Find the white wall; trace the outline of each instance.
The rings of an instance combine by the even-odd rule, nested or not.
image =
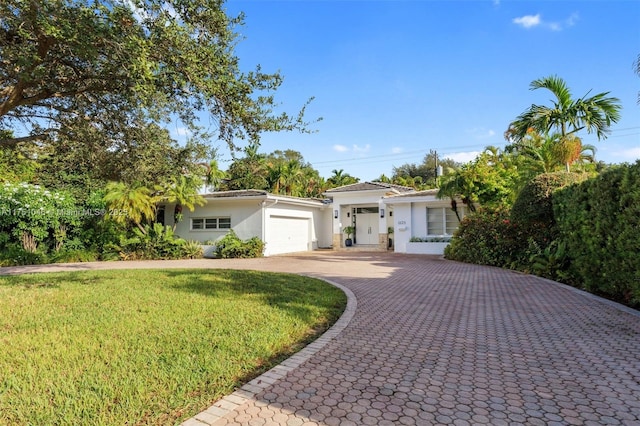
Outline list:
[[[379,191],[370,191],[362,192],[352,191],[341,193],[336,193],[332,194],[333,200],[331,207],[332,228],[334,233],[340,233],[343,228],[352,224],[352,217],[347,217],[347,213],[350,213],[350,207],[355,206],[376,206],[385,209],[385,218],[379,218],[379,233],[386,233],[388,228],[387,219],[388,214],[386,205],[382,203],[382,197],[387,190],[381,190]],[[334,211],[339,210],[339,217],[334,219]]]
[[[406,246],[412,235],[412,214],[411,203],[394,203],[393,218],[393,222],[394,232],[393,236],[394,242],[394,251],[403,253],[406,252]]]
[[[175,232],[181,237],[188,240],[193,240],[202,242],[210,240],[215,241],[227,234],[228,229],[216,230],[190,230],[191,218],[208,217],[231,217],[231,226],[240,239],[247,239],[256,236],[262,239],[262,233],[261,200],[227,200],[219,199],[209,200],[206,206],[199,206],[192,212],[185,208],[183,210],[183,220],[178,225]],[[173,206],[167,206],[169,216],[173,217]]]

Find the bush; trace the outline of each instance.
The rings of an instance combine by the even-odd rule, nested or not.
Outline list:
[[[137,228],[133,229],[134,235],[130,237],[121,234],[118,242],[112,243],[108,243],[103,254],[103,260],[144,260],[179,259],[202,257],[202,250],[199,243],[189,242],[176,236],[171,227],[156,223],[152,225],[144,225],[144,232]]]
[[[19,244],[7,244],[0,254],[0,266],[17,266],[26,265],[45,264],[49,262],[49,259],[46,253],[41,249],[39,249],[34,252],[26,250]]]
[[[511,220],[531,239],[533,244],[538,245],[543,252],[557,236],[552,201],[553,194],[559,189],[578,182],[584,181],[587,175],[565,172],[539,174],[525,185],[516,198],[511,211]]]
[[[594,293],[602,295],[634,307],[640,307],[640,226],[640,161],[633,165],[625,165],[609,169],[597,177],[581,184],[563,189],[554,196],[553,205],[561,242],[565,244],[570,260],[568,282]]]
[[[508,210],[501,208],[496,210],[486,209],[480,209],[476,212],[468,215],[464,218],[445,251],[445,257],[449,259],[478,264],[511,268],[516,267],[529,257],[527,237],[518,226],[511,221]]]
[[[239,238],[233,230],[230,230],[227,234],[216,243],[216,256],[220,258],[251,258],[262,257],[263,255],[265,245],[263,241],[256,237],[243,241]]]

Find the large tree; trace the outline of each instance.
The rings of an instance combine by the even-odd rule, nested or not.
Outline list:
[[[589,133],[595,133],[598,139],[605,139],[609,133],[611,124],[617,122],[620,118],[621,105],[618,98],[608,96],[610,92],[603,92],[587,98],[588,93],[580,99],[574,99],[565,81],[557,76],[551,76],[535,80],[530,85],[530,90],[545,89],[550,90],[556,98],[552,106],[537,105],[533,104],[513,121],[507,130],[506,137],[517,142],[523,140],[531,130],[543,135],[557,132],[562,140],[584,129]]]
[[[198,115],[207,112],[218,138],[225,141],[232,147],[238,138],[256,142],[263,131],[308,130],[303,120],[304,107],[294,116],[275,113],[274,91],[283,83],[280,73],[263,73],[258,65],[253,72],[245,72],[233,50],[237,41],[236,28],[243,23],[243,16],[231,17],[224,12],[222,0],[15,0],[0,2],[0,130],[16,130],[15,137],[1,132],[0,145],[14,145],[20,142],[55,139],[63,135],[72,135],[79,123],[88,123],[107,139],[125,139],[130,136],[127,130],[140,121],[161,123],[176,118],[190,130],[193,138],[209,139],[211,130],[198,127]]]

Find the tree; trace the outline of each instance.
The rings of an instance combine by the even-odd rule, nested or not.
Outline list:
[[[352,184],[356,183],[360,180],[354,177],[347,173],[345,173],[343,169],[339,170],[336,169],[332,170],[333,175],[327,179],[327,183],[332,187],[338,187]]]
[[[186,176],[182,176],[170,179],[168,186],[163,193],[162,198],[169,203],[175,203],[174,214],[174,220],[173,231],[182,219],[182,212],[184,207],[188,208],[190,211],[194,211],[196,205],[202,206],[206,204],[204,197],[197,192],[202,184],[200,177]]]
[[[436,151],[432,151],[425,155],[421,164],[409,163],[393,168],[393,174],[390,182],[401,185],[415,187],[420,189],[425,188],[432,188],[436,186],[436,172],[437,166],[442,166],[449,174],[457,169],[461,166],[456,162],[448,158],[438,159]],[[421,179],[416,179],[418,177]]]
[[[150,189],[139,184],[128,185],[122,182],[110,182],[106,187],[106,193],[103,199],[107,204],[109,210],[107,216],[117,223],[124,225],[131,223],[137,226],[142,233],[147,233],[141,223],[147,222],[155,217],[156,205],[161,198]]]
[[[449,197],[452,201],[452,209],[457,212],[456,198],[460,198],[470,211],[475,211],[475,204],[492,207],[509,206],[513,201],[517,193],[519,183],[518,170],[511,156],[497,150],[487,149],[472,162],[466,164],[453,173],[446,176],[443,180],[438,193],[439,198]]]
[[[608,97],[609,92],[600,93],[590,97],[586,95],[579,99],[574,100],[569,89],[564,80],[556,76],[551,76],[534,81],[530,84],[530,90],[546,89],[552,92],[557,99],[552,106],[533,105],[517,117],[510,125],[505,135],[509,139],[519,142],[532,130],[542,135],[554,132],[560,134],[560,142],[566,142],[569,136],[574,137],[576,133],[584,129],[589,133],[595,132],[598,139],[605,139],[610,131],[611,124],[619,121],[621,107],[619,99],[614,97]]]
[[[284,113],[276,115],[274,93],[284,80],[279,73],[265,74],[258,65],[251,73],[242,69],[234,51],[237,40],[236,28],[243,24],[243,16],[230,17],[225,14],[222,0],[17,0],[0,2],[0,130],[26,128],[26,134],[8,136],[4,133],[0,145],[14,145],[20,142],[52,139],[71,134],[76,126],[87,122],[108,139],[125,139],[134,121],[162,123],[176,116],[191,131],[193,139],[209,140],[209,133],[198,126],[198,112],[206,112],[217,127],[217,137],[235,148],[234,140],[245,139],[256,142],[263,131],[309,130],[303,120],[305,107],[294,117]]]

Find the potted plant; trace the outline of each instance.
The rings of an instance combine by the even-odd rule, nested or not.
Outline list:
[[[349,247],[352,246],[353,242],[351,238],[351,235],[353,235],[355,231],[355,227],[353,226],[347,226],[343,228],[343,232],[347,237],[345,240],[345,246]]]

